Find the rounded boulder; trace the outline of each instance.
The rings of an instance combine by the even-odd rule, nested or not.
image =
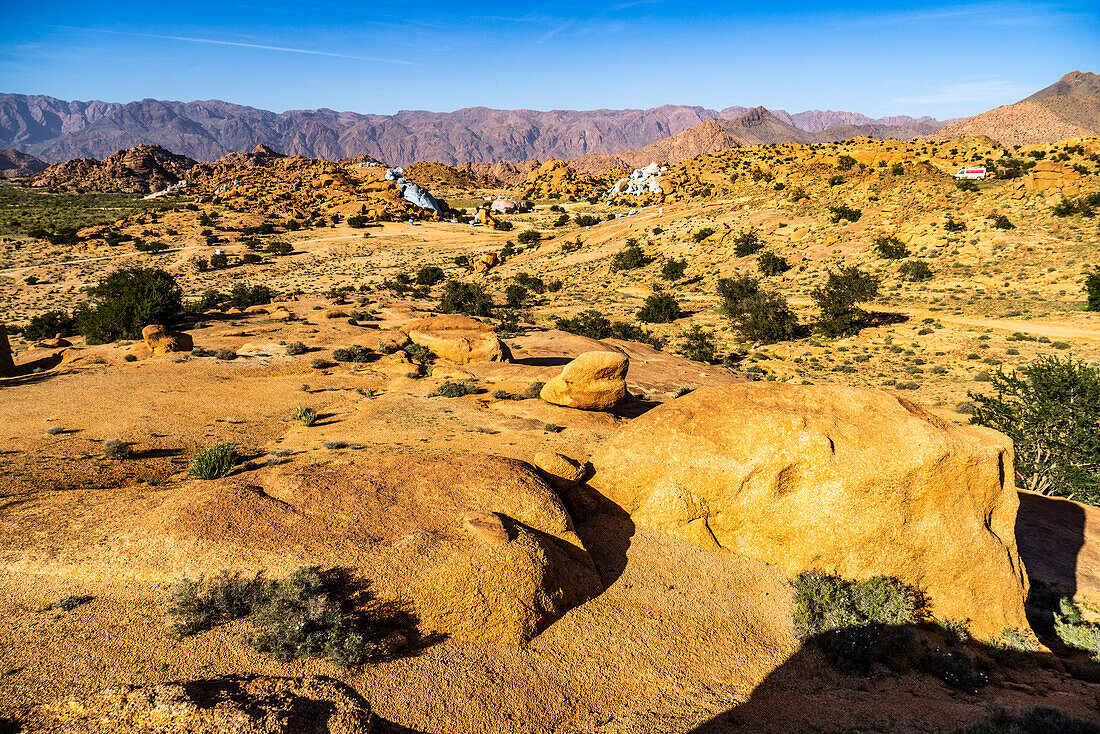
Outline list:
[[[561,374],[548,380],[540,392],[540,398],[546,402],[561,406],[586,410],[609,410],[623,401],[627,393],[625,378],[629,365],[629,358],[621,352],[598,351],[583,353],[564,366]]]

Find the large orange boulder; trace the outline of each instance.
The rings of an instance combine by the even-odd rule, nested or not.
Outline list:
[[[193,341],[190,335],[184,332],[176,332],[170,331],[162,325],[148,325],[142,329],[142,337],[154,356],[177,352],[191,351],[193,347]]]
[[[552,404],[586,410],[609,410],[622,402],[627,392],[625,378],[629,365],[629,358],[620,351],[596,351],[581,354],[566,365],[561,373],[547,381],[540,393],[541,399]]]
[[[1013,483],[1013,448],[1010,439],[992,430],[946,422],[907,401],[884,392],[832,386],[798,386],[780,383],[750,383],[718,388],[704,388],[648,411],[612,438],[592,459],[596,472],[589,485],[630,513],[634,521],[709,548],[723,548],[779,566],[792,574],[811,568],[858,580],[881,574],[895,577],[925,593],[937,618],[969,620],[972,633],[982,636],[1028,627],[1023,610],[1028,587],[1013,534],[1019,501]]]
[[[456,365],[478,362],[489,362],[506,361],[510,356],[507,346],[496,336],[494,327],[471,318],[459,315],[446,315],[412,321],[402,328],[412,342],[427,348],[439,358]]]

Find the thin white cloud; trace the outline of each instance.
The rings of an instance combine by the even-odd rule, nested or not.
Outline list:
[[[1010,83],[1003,80],[994,79],[982,81],[957,83],[949,84],[927,94],[895,98],[892,102],[901,105],[942,105],[977,102],[1000,101],[1014,101],[1021,96],[1025,96],[1034,90],[1028,87]]]
[[[352,55],[306,49],[212,39],[151,34],[66,26],[58,26],[67,29],[119,35],[204,44],[236,47],[337,58],[380,63],[414,66],[421,66],[417,62],[406,60]]]

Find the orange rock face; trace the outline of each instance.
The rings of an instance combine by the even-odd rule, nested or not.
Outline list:
[[[510,356],[507,348],[496,335],[493,327],[471,318],[459,315],[447,315],[417,320],[409,323],[403,329],[414,343],[427,348],[439,357],[453,364],[467,364],[473,362],[489,362],[504,361]]]
[[[171,332],[161,325],[150,325],[143,328],[142,333],[143,339],[154,356],[162,355],[174,352],[191,351],[193,344],[191,336],[183,332]]]
[[[675,535],[704,547],[723,548],[782,567],[791,574],[812,568],[858,580],[877,575],[893,576],[927,594],[933,615],[945,619],[968,620],[973,633],[980,636],[1028,627],[1024,612],[1027,585],[1013,534],[1019,501],[1013,483],[1013,449],[1010,439],[992,430],[948,423],[899,398],[883,392],[852,388],[755,383],[702,389],[649,411],[611,439],[593,458],[596,474],[589,484],[630,513],[635,522]]]
[[[619,404],[626,396],[625,376],[629,366],[629,358],[621,352],[599,351],[581,354],[565,366],[561,374],[550,379],[544,386],[540,394],[540,399],[553,404],[586,410],[607,410]]]

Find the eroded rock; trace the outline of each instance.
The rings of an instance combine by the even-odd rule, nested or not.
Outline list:
[[[582,353],[566,365],[561,374],[549,379],[541,390],[540,397],[544,401],[561,406],[587,410],[609,410],[623,401],[627,394],[625,378],[629,365],[629,358],[621,352],[598,351]]]

